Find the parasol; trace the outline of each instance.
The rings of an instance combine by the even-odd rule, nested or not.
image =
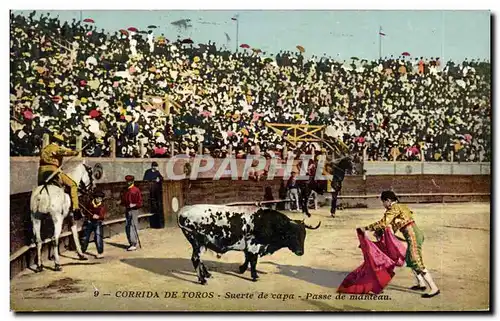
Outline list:
[[[153,25],[149,25],[148,28],[151,29],[157,28],[157,26]]]
[[[34,116],[31,110],[27,109],[23,112],[23,117],[26,119],[30,120],[33,119]]]
[[[247,44],[241,44],[240,47],[241,48],[249,49],[251,47]]]
[[[94,23],[95,21],[94,20],[90,18],[87,18],[83,20],[84,22],[89,23]]]
[[[90,111],[89,114],[90,118],[96,118],[100,116],[100,112],[98,110],[94,109]]]
[[[189,38],[185,38],[187,39],[183,39],[181,42],[181,43],[186,44],[193,44],[193,41]]]
[[[400,55],[405,56],[410,56],[410,53],[406,52],[404,52]]]
[[[299,45],[297,45],[296,48],[302,53],[306,52],[305,51],[305,48],[303,46]]]
[[[138,32],[138,29],[134,27],[130,27],[126,30],[134,32]]]
[[[124,29],[121,29],[119,30],[121,34],[128,36],[129,35],[128,31]]]

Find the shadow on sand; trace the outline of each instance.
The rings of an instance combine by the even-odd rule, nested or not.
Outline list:
[[[104,241],[104,243],[121,249],[127,249],[130,245],[123,244],[111,242],[112,241]]]
[[[184,281],[192,283],[198,283],[197,277],[190,259],[178,258],[131,258],[127,259],[122,259],[121,262],[128,264],[137,268],[143,269],[157,274],[178,279]],[[203,260],[203,261],[209,272],[217,272],[226,274],[230,274],[229,271],[237,273],[239,265],[238,263],[226,263],[207,260]],[[184,275],[191,277],[189,279],[179,276]]]
[[[198,283],[196,274],[194,270],[190,259],[178,258],[127,258],[120,261],[134,267],[146,270],[161,275],[174,278],[191,283]],[[340,272],[323,269],[318,269],[302,266],[282,265],[271,262],[265,261],[258,264],[270,264],[276,266],[278,270],[277,274],[283,275],[298,279],[314,284],[326,287],[333,288],[337,288],[349,272]],[[217,272],[237,277],[251,281],[249,269],[242,276],[238,271],[240,263],[227,263],[208,260],[203,260],[209,272]],[[261,276],[268,273],[257,270]],[[189,279],[180,276],[189,276]]]
[[[278,270],[277,274],[288,276],[314,284],[330,288],[337,288],[341,284],[344,279],[350,272],[343,272],[324,269],[313,268],[305,266],[301,266],[285,265],[275,263],[273,262],[265,261],[260,264],[265,264],[274,265]]]

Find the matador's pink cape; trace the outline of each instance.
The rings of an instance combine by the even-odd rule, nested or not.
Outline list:
[[[374,243],[368,239],[363,231],[358,228],[357,232],[364,258],[364,263],[346,277],[337,290],[337,292],[344,293],[361,294],[372,293],[379,294],[391,280],[394,275],[393,269],[397,266],[401,266],[404,264],[405,252],[404,245],[398,240],[395,237],[389,228],[385,230],[381,240]]]
[[[405,262],[405,258],[406,248],[405,244],[397,239],[388,226],[384,231],[384,232],[381,238],[377,242],[373,243],[378,246],[379,249],[391,259],[394,261],[396,266],[403,266]]]

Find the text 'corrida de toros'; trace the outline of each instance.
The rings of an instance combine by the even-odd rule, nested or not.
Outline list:
[[[175,299],[207,299],[214,298],[215,295],[214,292],[202,292],[198,291],[194,292],[190,291],[154,291],[116,291],[115,297],[120,298],[146,298],[159,299],[163,298],[168,299],[172,298]]]

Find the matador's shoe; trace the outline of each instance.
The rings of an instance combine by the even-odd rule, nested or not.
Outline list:
[[[440,290],[435,291],[437,292],[432,293],[428,293],[422,294],[422,298],[431,298],[438,295],[439,293],[440,295]]]

